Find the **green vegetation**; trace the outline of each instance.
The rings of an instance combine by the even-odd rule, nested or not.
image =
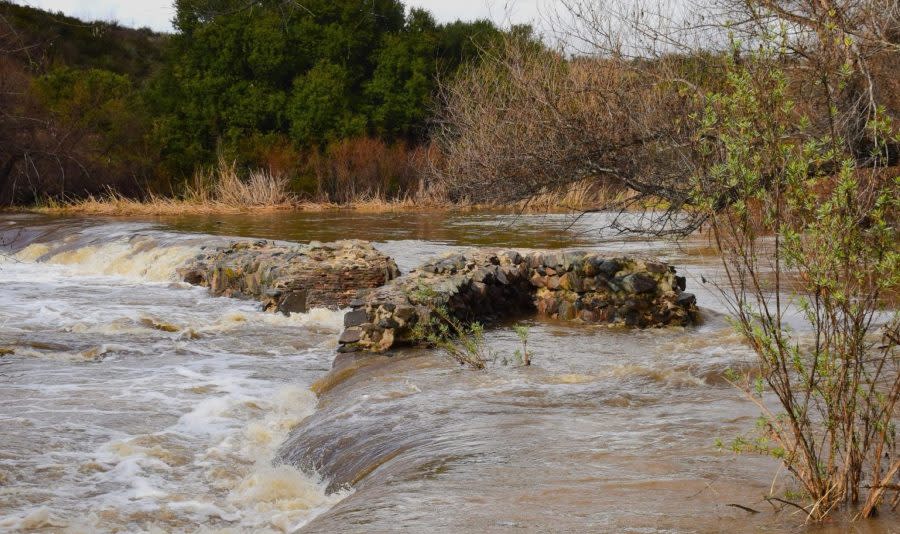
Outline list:
[[[136,81],[146,79],[159,67],[169,37],[146,28],[140,29],[125,28],[113,22],[99,21],[88,22],[59,13],[52,13],[26,6],[19,5],[3,0],[0,5],[0,55],[11,56],[28,64],[38,74],[60,67],[69,67],[77,69],[101,69],[124,75]]]
[[[525,366],[531,366],[531,357],[532,355],[528,350],[527,346],[528,342],[529,330],[527,326],[523,325],[515,325],[513,329],[522,344],[521,350],[516,350],[515,353],[516,358]]]
[[[0,203],[32,203],[45,197],[84,196],[110,187],[127,195],[156,193],[183,194],[187,179],[224,158],[242,169],[261,168],[290,179],[294,190],[317,200],[341,200],[345,197],[403,197],[417,180],[408,178],[407,161],[428,139],[428,122],[434,111],[439,77],[451,78],[460,67],[477,60],[481,49],[500,39],[502,32],[488,21],[437,24],[430,14],[417,8],[408,11],[399,0],[311,0],[301,4],[276,0],[247,3],[234,0],[178,0],[174,35],[162,35],[103,22],[88,22],[0,1],[0,100]],[[344,164],[348,152],[369,152],[374,146],[376,155],[358,158],[343,172],[334,168]],[[353,183],[335,184],[335,175],[354,174]],[[387,166],[375,158],[393,153]]]
[[[868,126],[882,146],[874,150],[872,168],[857,169],[834,137],[805,138],[799,133],[810,121],[787,97],[787,78],[779,65],[780,40],[765,43],[747,62],[726,64],[728,81],[722,92],[707,95],[704,113],[699,116],[700,153],[711,156],[694,177],[694,203],[708,215],[730,284],[725,293],[732,308],[735,325],[758,355],[759,372],[729,377],[762,411],[755,436],[735,440],[734,451],[762,453],[780,459],[802,488],[801,506],[812,520],[823,520],[841,505],[863,503],[858,515],[869,517],[900,468],[896,453],[896,408],[900,395],[900,374],[896,354],[900,315],[889,309],[883,296],[900,287],[900,242],[895,224],[900,213],[900,178],[886,171],[883,146],[891,134],[889,120],[878,112]],[[810,333],[798,333],[788,325],[790,298],[810,325]],[[838,169],[828,192],[813,187],[817,178],[824,178],[826,169]],[[735,199],[724,211],[715,207],[724,193]],[[764,238],[774,238],[771,252],[760,254]],[[774,274],[774,287],[762,280]],[[766,401],[774,395],[778,409]]]
[[[462,365],[475,369],[484,369],[488,361],[493,359],[485,344],[484,335],[484,326],[478,322],[467,323],[462,321],[450,313],[446,306],[438,305],[431,308],[431,315],[428,321],[421,321],[414,327],[412,338],[442,350],[450,357]]]

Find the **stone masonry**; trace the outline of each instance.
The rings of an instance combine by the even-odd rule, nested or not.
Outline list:
[[[340,338],[340,350],[346,352],[359,350],[381,352],[400,344],[416,343],[423,332],[414,332],[417,323],[430,324],[433,310],[440,305],[462,322],[478,321],[490,323],[501,319],[535,313],[550,318],[587,323],[615,324],[641,328],[692,324],[699,318],[694,295],[685,292],[685,281],[670,265],[635,258],[605,257],[592,252],[572,251],[519,253],[514,250],[482,250],[450,254],[438,258],[351,303],[353,309],[345,315],[345,330]]]

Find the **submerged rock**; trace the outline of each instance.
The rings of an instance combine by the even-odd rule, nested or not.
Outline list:
[[[647,262],[634,258],[604,258],[595,253],[579,251],[549,253],[488,250],[477,250],[463,254],[455,253],[442,256],[368,294],[366,298],[353,303],[353,309],[345,318],[345,331],[339,342],[343,352],[359,350],[380,352],[399,344],[419,342],[429,327],[416,329],[416,325],[431,325],[433,311],[441,306],[449,314],[463,322],[479,321],[488,322],[535,313],[555,319],[588,323],[616,324],[641,328],[692,324],[697,318],[696,298],[684,291],[684,278],[675,276],[675,268],[660,262]]]
[[[341,308],[358,299],[360,292],[376,288],[399,276],[399,270],[392,259],[376,250],[370,243],[356,240],[346,240],[331,243],[279,244],[269,241],[246,241],[236,242],[227,247],[208,249],[177,271],[179,276],[188,283],[209,287],[210,294],[261,300],[264,310],[288,313],[304,312],[313,307]]]

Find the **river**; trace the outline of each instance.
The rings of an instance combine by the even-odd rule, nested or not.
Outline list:
[[[774,513],[762,496],[791,483],[771,459],[716,450],[715,442],[753,431],[757,412],[723,377],[728,368],[748,368],[754,358],[724,320],[724,307],[713,285],[720,277],[717,258],[702,237],[680,242],[627,239],[601,231],[609,216],[414,213],[382,214],[292,212],[236,216],[182,217],[148,220],[53,218],[28,214],[0,214],[0,505],[0,531],[71,532],[705,532],[845,531],[847,524],[799,528],[803,520],[790,512]],[[659,258],[677,266],[704,312],[700,327],[628,331],[534,319],[527,322],[533,365],[525,368],[509,361],[520,343],[510,324],[491,329],[486,338],[497,359],[482,372],[461,368],[436,350],[404,349],[387,356],[335,356],[342,312],[318,309],[288,317],[260,312],[254,302],[209,297],[205,290],[176,281],[175,268],[205,245],[224,243],[237,236],[302,242],[354,238],[371,240],[406,272],[435,254],[471,245],[535,248],[581,248]],[[850,527],[860,532],[898,532],[896,514]],[[759,509],[755,515],[731,504]]]

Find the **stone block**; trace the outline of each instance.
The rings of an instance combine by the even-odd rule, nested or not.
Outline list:
[[[355,327],[344,330],[339,339],[339,343],[344,344],[348,344],[357,343],[361,340],[362,332],[361,328]]]
[[[620,262],[616,260],[603,260],[597,267],[598,273],[605,275],[608,279],[613,277],[623,268]]]
[[[307,300],[307,290],[293,290],[282,294],[277,305],[277,310],[286,315],[293,313],[304,313],[308,311]]]
[[[360,325],[364,323],[369,322],[369,315],[365,309],[360,308],[346,313],[344,316],[344,327],[346,328]]]
[[[652,293],[656,292],[657,284],[656,280],[648,275],[641,273],[633,273],[623,278],[622,284],[622,288],[629,293]]]
[[[420,342],[422,332],[412,330],[414,325],[430,325],[435,308],[441,306],[460,319],[489,322],[535,310],[539,314],[564,320],[578,320],[589,323],[610,322],[636,327],[691,324],[695,311],[695,299],[679,297],[674,271],[665,264],[624,258],[608,259],[581,252],[532,252],[518,257],[509,251],[473,250],[461,255],[450,255],[429,264],[442,266],[437,269],[420,268],[368,293],[365,297],[366,309],[370,310],[366,323],[348,328],[362,330],[358,340],[340,343],[351,348],[377,352],[388,350],[400,342]]]

